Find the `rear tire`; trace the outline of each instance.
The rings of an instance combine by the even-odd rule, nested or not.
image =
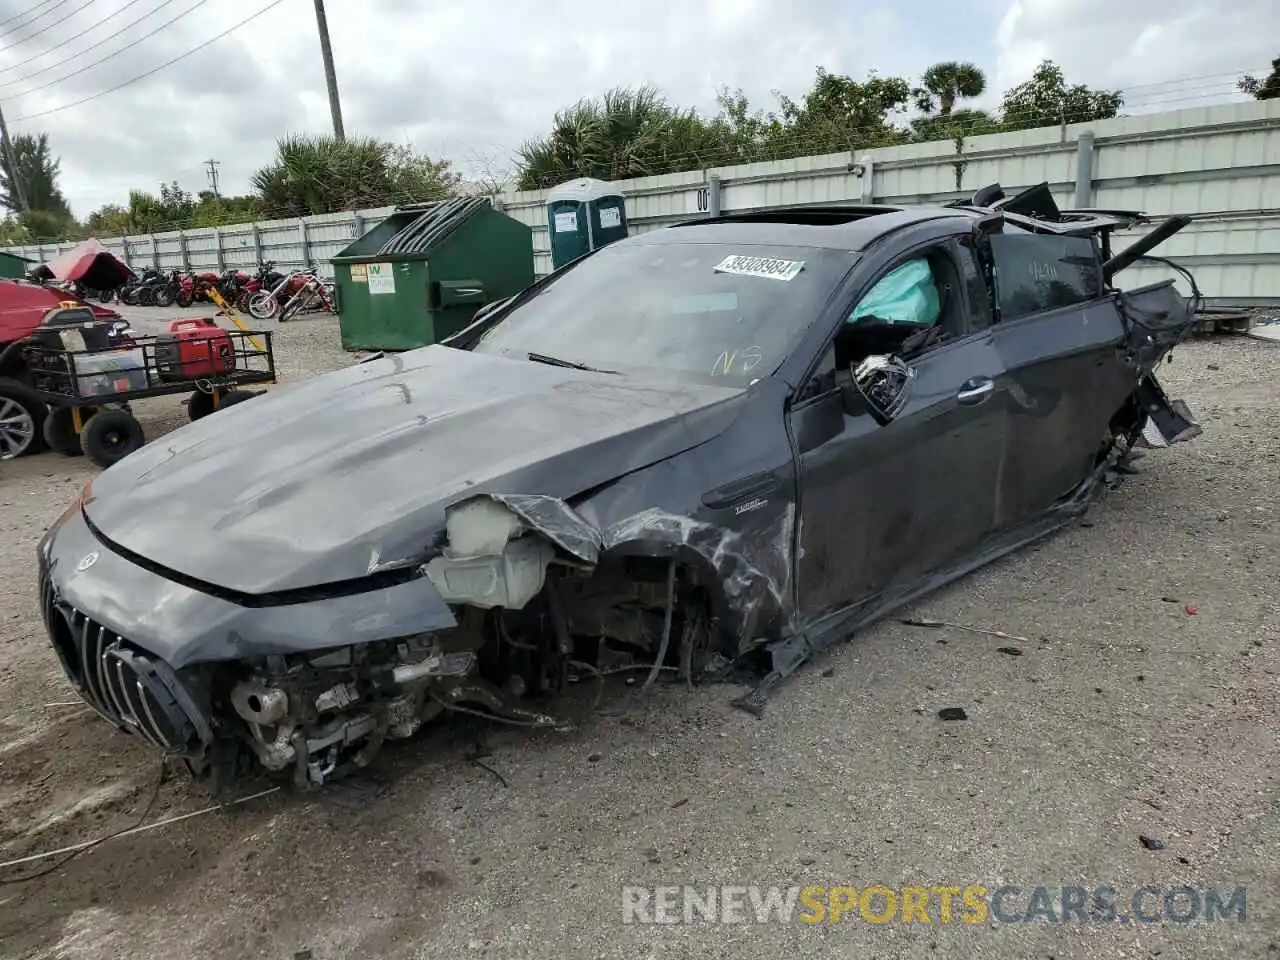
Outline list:
[[[129,413],[120,409],[106,409],[95,414],[87,423],[81,435],[81,443],[85,454],[96,464],[107,469],[147,443],[141,424]]]
[[[260,393],[246,390],[236,389],[225,393],[222,397],[219,409],[223,409],[229,406],[257,397]]]
[[[48,411],[47,407],[35,392],[20,382],[11,378],[0,377],[0,460],[12,459],[37,453],[44,449],[45,445],[41,429]]]
[[[184,292],[180,292],[177,296],[175,301],[178,307],[185,309],[191,307],[194,301],[192,296]]]
[[[198,390],[193,392],[187,402],[189,420],[194,422],[215,411],[212,394]]]
[[[158,289],[155,293],[155,305],[159,307],[166,307],[170,306],[174,303],[175,293],[169,288],[165,287]]]
[[[78,457],[83,455],[84,451],[79,434],[75,430],[71,407],[55,407],[50,409],[43,423],[42,434],[45,442],[50,449],[65,456]],[[95,412],[95,408],[83,407],[81,410],[82,424],[86,425]]]

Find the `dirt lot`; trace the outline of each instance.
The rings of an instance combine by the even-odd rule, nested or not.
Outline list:
[[[1081,526],[987,569],[917,605],[909,614],[1002,631],[1018,638],[883,623],[802,671],[758,720],[728,706],[733,688],[663,689],[624,719],[594,718],[576,732],[553,736],[455,722],[385,751],[369,779],[306,797],[282,793],[102,845],[35,881],[12,882],[58,860],[0,869],[0,956],[67,958],[591,957],[812,956],[1015,958],[1280,958],[1280,590],[1276,585],[1280,459],[1280,350],[1241,338],[1183,346],[1163,375],[1170,392],[1188,399],[1206,429],[1197,442],[1150,456]],[[35,542],[94,468],[48,453],[0,466],[0,861],[60,847],[135,824],[155,789],[157,758],[77,703],[41,632],[33,586]],[[875,885],[1114,886],[1120,902],[1139,884],[1247,887],[1247,920],[1184,924],[958,923],[871,924],[852,914],[839,924],[623,925],[621,886],[662,884]],[[282,329],[278,347],[285,380],[345,363],[332,321],[307,321]],[[159,786],[148,821],[202,809],[208,798],[175,777]],[[179,401],[156,400],[138,407],[151,437],[184,422]],[[942,723],[938,710],[962,706],[968,720]],[[469,760],[481,744],[491,771]]]

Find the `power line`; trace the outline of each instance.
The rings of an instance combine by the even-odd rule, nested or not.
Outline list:
[[[201,44],[145,72],[102,91],[57,107],[16,118],[13,123],[39,118],[63,111],[103,97],[140,81],[190,56],[231,33],[284,2],[284,0],[273,0],[264,7],[234,24],[220,33],[204,39]]]
[[[25,24],[20,24],[11,29],[0,34],[0,36],[4,36],[23,26],[27,25],[37,20],[67,3],[70,0],[57,0],[51,8],[33,17]],[[43,2],[36,4],[36,8],[18,13],[0,22],[0,26],[25,16],[31,13],[36,9],[47,4],[51,0],[43,0]]]
[[[16,69],[41,58],[86,34],[94,30],[140,1],[141,0],[129,0],[125,4],[113,12],[78,33],[66,38],[56,45],[17,63],[4,67],[0,67],[0,73],[5,73]],[[29,79],[57,66],[68,61],[63,60],[26,77],[21,79]],[[82,54],[89,49],[93,49],[93,45],[78,52]],[[155,12],[153,9],[148,15]],[[105,42],[109,37],[100,42]],[[166,2],[171,2],[171,0],[166,0]],[[20,82],[18,81],[8,81],[11,82]]]
[[[10,50],[17,46],[27,42],[57,26],[87,7],[92,4],[96,0],[86,0],[81,5],[70,12],[64,15],[58,20],[54,21],[29,35],[12,41],[4,50]]]
[[[188,15],[210,0],[196,0],[193,6],[181,12],[153,30],[119,49],[66,74],[28,89],[7,95],[10,99],[25,96],[57,84],[84,73],[93,68],[126,52]],[[10,86],[21,81],[10,81],[3,86]],[[166,0],[161,6],[167,5],[175,0]],[[130,25],[118,31],[111,36],[116,36]]]

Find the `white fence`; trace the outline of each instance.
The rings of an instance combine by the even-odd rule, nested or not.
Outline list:
[[[1153,216],[1188,214],[1196,221],[1158,251],[1191,269],[1207,297],[1226,302],[1280,303],[1280,100],[1266,100],[970,138],[958,148],[949,141],[713,169],[620,182],[634,233],[686,219],[769,206],[848,202],[896,204],[942,202],[963,197],[990,183],[1000,182],[1009,192],[1047,180],[1061,206],[1141,210]],[[269,259],[284,267],[324,261],[391,212],[391,207],[290,220],[101,240],[135,267],[214,269]],[[496,202],[510,215],[533,227],[537,274],[551,270],[545,208],[546,192],[508,193]],[[50,259],[73,243],[7,249],[38,260]],[[1133,268],[1127,282],[1145,281],[1142,268]]]
[[[263,260],[274,261],[280,269],[302,268],[314,262],[326,276],[333,273],[328,260],[394,211],[394,206],[284,220],[277,220],[122,237],[97,239],[135,270],[151,267],[167,270],[222,270],[234,267],[247,268],[250,272]],[[77,241],[63,242],[1,248],[42,263],[76,246]]]

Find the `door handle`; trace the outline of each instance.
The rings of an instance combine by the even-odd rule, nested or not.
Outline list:
[[[993,393],[995,385],[993,379],[975,378],[967,383],[957,394],[957,400],[960,404],[975,405],[982,402]]]

